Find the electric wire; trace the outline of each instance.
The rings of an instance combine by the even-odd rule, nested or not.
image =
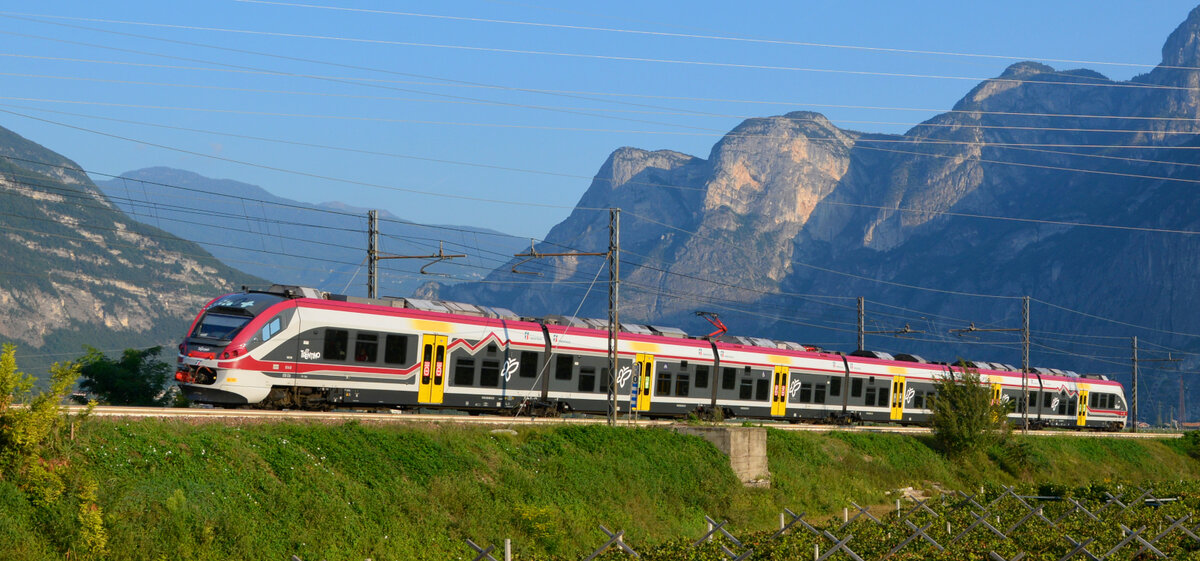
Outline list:
[[[61,20],[136,26],[176,30],[215,32],[242,35],[294,39],[304,39],[374,45],[429,48],[473,52],[489,52],[493,53],[626,62],[636,62],[706,67],[835,74],[883,77],[949,80],[1016,84],[1044,84],[1058,86],[1104,87],[1180,91],[1191,91],[1190,87],[1135,83],[1052,81],[1032,80],[998,77],[994,78],[947,75],[872,71],[692,60],[629,56],[476,46],[439,43],[374,39],[326,35],[281,32],[119,20],[6,12],[0,12],[0,16],[29,21],[50,20]]]

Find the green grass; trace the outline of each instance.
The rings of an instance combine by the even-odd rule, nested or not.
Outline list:
[[[72,464],[97,478],[112,559],[285,559],[294,554],[306,560],[446,559],[467,556],[464,539],[497,546],[510,537],[521,559],[575,558],[606,541],[596,525],[627,530],[628,541],[647,546],[703,534],[703,515],[729,519],[731,531],[742,532],[771,528],[784,507],[814,515],[837,512],[851,500],[861,504],[888,504],[895,498],[887,492],[903,486],[975,489],[982,484],[1015,482],[1019,479],[987,461],[970,465],[947,461],[924,437],[859,433],[824,434],[767,430],[772,488],[743,489],[728,467],[728,459],[702,439],[659,429],[614,429],[601,426],[520,427],[516,435],[454,425],[198,424],[152,420],[131,422],[94,419],[81,428],[69,451]],[[1024,480],[1069,485],[1100,479],[1139,482],[1197,477],[1200,465],[1178,446],[1161,442],[1061,437],[1028,437],[1032,452],[1043,469]],[[0,480],[0,547],[5,559],[58,559],[71,549],[76,530],[75,507],[70,498],[53,507],[34,507],[21,491]]]

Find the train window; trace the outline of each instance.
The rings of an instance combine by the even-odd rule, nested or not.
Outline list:
[[[655,395],[664,396],[670,395],[671,384],[672,380],[672,374],[664,369],[658,373]]]
[[[707,388],[709,376],[709,366],[705,365],[697,365],[695,369],[695,375],[694,384],[696,388]]]
[[[359,332],[356,334],[354,360],[356,362],[368,362],[372,363],[376,362],[378,347],[378,334]]]
[[[403,335],[388,334],[385,339],[384,362],[390,364],[407,364],[408,337]]]
[[[914,391],[913,400],[913,408],[918,409],[924,408],[924,392],[918,391]]]
[[[826,388],[824,384],[818,384],[820,383],[814,385],[814,403],[820,404],[824,404],[826,400]]]
[[[488,345],[487,349],[487,353],[490,355],[494,355],[498,352],[498,348],[496,344],[493,343]]]
[[[836,397],[840,395],[842,382],[841,378],[832,378],[829,381],[828,395],[832,397]]]
[[[807,383],[802,383],[800,387],[798,402],[802,403],[810,403],[812,395],[812,385]]]
[[[601,385],[599,389],[605,393],[608,394],[611,388],[610,388],[612,381],[610,377],[610,370],[606,367],[601,368],[600,375],[600,383]]]
[[[500,372],[500,365],[499,361],[493,360],[484,360],[481,362],[480,375],[480,385],[484,387],[495,387],[499,386]]]
[[[876,388],[867,388],[865,394],[865,406],[874,406],[876,393]]]
[[[739,389],[739,399],[743,399],[747,400],[752,398],[753,382],[750,378],[742,378]]]
[[[595,391],[595,386],[596,376],[594,367],[581,367],[579,372],[578,389],[579,392],[591,392]]]
[[[264,325],[261,331],[261,338],[264,342],[270,339],[273,335],[281,330],[282,322],[280,318],[276,318]]]
[[[732,390],[737,387],[736,374],[736,370],[733,368],[724,368],[722,374],[722,389],[728,390]]]
[[[769,399],[771,392],[770,390],[771,386],[768,379],[763,378],[756,380],[756,400],[761,401],[766,401]]]
[[[863,384],[861,378],[853,378],[851,381],[851,397],[859,397],[863,395]]]
[[[345,360],[347,356],[349,333],[347,330],[327,329],[325,333],[323,353],[322,357],[327,360]]]
[[[538,362],[538,353],[531,351],[522,351],[520,355],[520,365],[518,373],[519,377],[528,378],[532,378],[537,376]]]
[[[868,380],[868,385],[872,385],[872,387],[875,383],[875,378],[873,377],[869,377]]]
[[[689,364],[687,360],[683,360],[680,364],[680,369],[682,370],[686,370],[689,366]]]
[[[1043,392],[1043,408],[1051,408],[1053,404],[1053,394],[1050,392]]]
[[[474,385],[475,366],[473,358],[458,358],[455,365],[453,380],[453,385],[460,386],[470,386]]]
[[[884,406],[888,404],[889,392],[887,388],[880,387],[879,390],[876,404],[879,406]]]
[[[574,357],[571,355],[558,355],[556,359],[555,370],[555,379],[562,380],[568,380],[572,378],[573,371]]]
[[[676,375],[675,394],[677,396],[687,396],[689,392],[690,375],[686,373],[680,373]]]

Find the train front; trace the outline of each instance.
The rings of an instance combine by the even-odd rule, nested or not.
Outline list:
[[[254,360],[249,353],[266,337],[257,334],[259,330],[269,331],[271,326],[263,326],[279,311],[271,308],[290,299],[285,295],[257,292],[229,294],[215,299],[205,306],[192,323],[188,334],[180,345],[175,378],[184,394],[190,401],[225,406],[234,406],[258,403],[266,397],[273,385],[259,371],[246,369]]]

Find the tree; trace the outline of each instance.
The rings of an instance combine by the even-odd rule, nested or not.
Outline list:
[[[157,359],[162,347],[158,346],[143,350],[126,349],[118,360],[110,359],[97,349],[88,346],[86,355],[80,359],[82,380],[79,389],[97,397],[98,401],[110,405],[159,406],[166,405],[170,399],[163,390],[171,369],[170,365]]]
[[[1001,401],[993,401],[992,391],[990,387],[982,383],[977,370],[968,368],[960,361],[962,372],[948,372],[936,382],[936,396],[931,405],[932,413],[931,427],[935,439],[950,456],[960,456],[974,452],[982,452],[1003,441],[1010,430],[1007,419],[1011,404]]]

